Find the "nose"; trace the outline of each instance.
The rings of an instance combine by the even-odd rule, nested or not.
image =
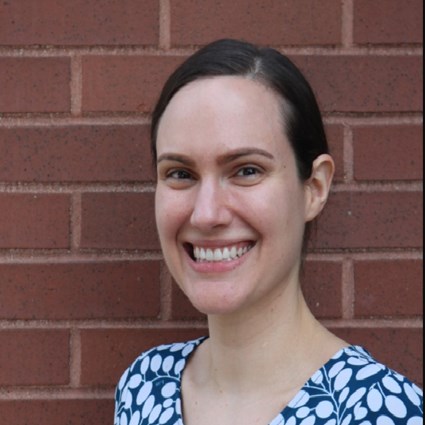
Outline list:
[[[195,227],[203,231],[208,231],[218,227],[228,225],[232,219],[232,215],[227,203],[227,199],[228,195],[225,187],[219,182],[211,180],[205,180],[198,183],[198,189],[195,198],[192,213],[190,219],[190,223]]]

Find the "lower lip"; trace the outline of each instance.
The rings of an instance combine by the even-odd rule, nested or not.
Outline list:
[[[190,265],[193,270],[199,273],[204,273],[208,274],[228,272],[233,270],[242,264],[250,253],[252,248],[240,257],[232,260],[227,260],[214,262],[202,261],[201,262],[195,261],[186,254]]]

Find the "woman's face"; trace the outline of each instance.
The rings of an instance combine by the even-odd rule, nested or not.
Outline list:
[[[261,305],[282,293],[289,284],[297,284],[304,227],[306,219],[306,192],[304,184],[298,178],[294,154],[285,135],[281,117],[281,102],[275,93],[260,83],[243,77],[226,76],[197,80],[182,88],[171,100],[161,119],[157,135],[158,169],[158,181],[156,193],[156,221],[163,253],[170,272],[197,309],[207,314],[226,314]]]

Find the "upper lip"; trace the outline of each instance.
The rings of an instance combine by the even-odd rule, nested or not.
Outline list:
[[[185,242],[193,246],[201,247],[206,248],[223,248],[239,244],[247,243],[251,244],[255,242],[253,239],[246,238],[242,238],[240,239],[218,240],[189,240]]]

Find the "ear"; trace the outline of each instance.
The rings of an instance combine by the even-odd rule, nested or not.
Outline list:
[[[334,162],[331,156],[327,154],[322,154],[315,159],[313,163],[311,176],[308,180],[304,182],[305,196],[305,222],[310,221],[319,215],[326,203],[329,193],[335,168]]]

